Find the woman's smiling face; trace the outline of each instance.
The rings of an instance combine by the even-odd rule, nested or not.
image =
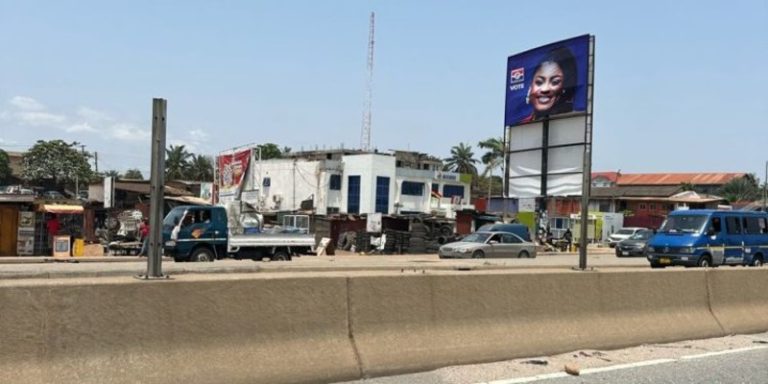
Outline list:
[[[539,68],[534,75],[530,91],[530,97],[531,103],[535,111],[542,112],[549,110],[556,104],[562,94],[563,90],[564,75],[562,70],[558,64],[553,62],[545,62]]]

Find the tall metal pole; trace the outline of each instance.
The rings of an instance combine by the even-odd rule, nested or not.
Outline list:
[[[167,100],[156,98],[153,101],[152,136],[151,162],[150,201],[150,222],[149,249],[146,278],[163,278],[161,265],[163,253],[163,242],[161,229],[163,217],[164,195],[165,148],[166,138],[166,118]]]
[[[763,192],[763,212],[767,212],[768,200],[768,161],[766,161],[765,174]]]
[[[589,65],[587,89],[588,94],[587,107],[587,113],[585,127],[585,143],[583,157],[583,171],[582,190],[581,213],[580,231],[579,248],[579,269],[584,270],[587,268],[587,244],[588,238],[587,234],[589,217],[588,213],[591,188],[592,133],[593,113],[594,77],[594,53],[595,43],[594,36],[590,36],[589,49]]]

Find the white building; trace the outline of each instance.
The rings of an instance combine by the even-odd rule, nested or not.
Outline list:
[[[439,171],[437,166],[424,163],[422,169],[401,167],[405,162],[391,154],[371,153],[343,153],[321,159],[309,159],[300,158],[259,161],[255,150],[242,187],[242,199],[264,212],[291,211],[302,209],[302,201],[311,200],[314,211],[318,214],[344,213],[363,214],[379,212],[386,214],[424,212],[453,218],[456,210],[473,208],[470,204],[470,178],[456,173]]]

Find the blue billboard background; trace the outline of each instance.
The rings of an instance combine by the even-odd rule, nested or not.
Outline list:
[[[585,35],[550,44],[508,57],[506,81],[505,126],[513,126],[543,119],[548,116],[576,112],[585,112],[587,105],[587,93],[589,46],[590,35]]]

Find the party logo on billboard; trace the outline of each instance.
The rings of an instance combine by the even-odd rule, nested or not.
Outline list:
[[[589,69],[589,35],[586,35],[550,44],[508,57],[505,114],[505,126],[512,126],[540,120],[557,115],[578,112],[585,112],[587,107],[587,80]]]
[[[229,196],[237,194],[246,172],[250,157],[250,149],[237,152],[233,152],[226,154],[219,155],[218,160],[218,166],[220,178],[220,182],[218,188],[219,196]]]
[[[517,68],[510,70],[510,85],[509,89],[512,91],[524,88],[525,76],[525,67],[520,67],[522,68]]]

